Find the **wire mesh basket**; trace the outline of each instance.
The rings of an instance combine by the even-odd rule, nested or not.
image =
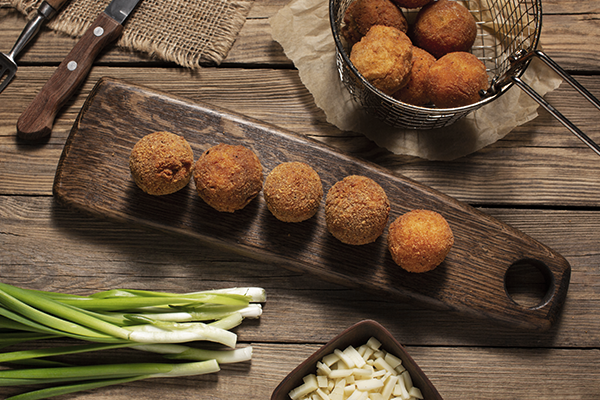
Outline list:
[[[457,1],[467,7],[474,17],[477,25],[477,38],[471,50],[485,65],[488,73],[489,87],[478,102],[464,107],[446,109],[442,108],[414,106],[400,101],[379,91],[365,79],[361,75],[351,62],[349,56],[350,50],[341,33],[345,12],[353,0],[329,0],[329,17],[336,49],[336,62],[341,80],[352,95],[368,113],[377,117],[392,126],[401,128],[428,129],[440,128],[450,125],[477,109],[495,100],[515,84],[524,91],[596,153],[600,156],[600,148],[597,144],[546,101],[527,84],[521,78],[533,58],[538,58],[551,68],[600,111],[600,102],[556,63],[538,48],[542,22],[541,0],[475,0]],[[415,17],[419,10],[402,10],[409,21]]]
[[[345,13],[348,7],[354,0],[330,0],[330,20],[336,48],[336,63],[342,81],[355,99],[364,107],[366,111],[393,126],[406,128],[427,129],[445,127],[495,99],[513,85],[512,81],[505,82],[503,86],[491,91],[478,102],[467,106],[447,109],[417,106],[404,103],[378,90],[361,75],[350,61],[350,49],[341,33]],[[510,70],[512,65],[511,56],[522,49],[528,51],[537,48],[541,27],[541,7],[538,0],[471,0],[459,2],[467,7],[477,22],[477,37],[471,51],[485,64],[491,86],[495,79]],[[402,10],[409,21],[415,17],[418,10]],[[525,68],[521,68],[515,75],[521,76]]]

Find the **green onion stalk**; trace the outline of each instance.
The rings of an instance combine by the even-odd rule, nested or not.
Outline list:
[[[237,334],[231,331],[247,318],[259,318],[262,313],[262,305],[267,299],[263,288],[232,288],[180,294],[139,290],[119,289],[100,292],[85,296],[26,289],[0,283],[0,349],[36,341],[65,338],[83,341],[83,344],[0,352],[0,386],[47,385],[53,386],[13,396],[8,399],[42,399],[69,393],[156,377],[197,375],[218,372],[221,364],[249,361],[252,357],[252,346],[237,347]],[[160,363],[128,363],[111,365],[74,366],[57,361],[47,360],[47,357],[93,352],[124,348],[160,354],[170,362]],[[189,344],[196,341],[211,342],[221,348],[200,348]]]

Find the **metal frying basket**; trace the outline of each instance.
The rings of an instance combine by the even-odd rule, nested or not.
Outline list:
[[[336,63],[341,80],[354,98],[369,113],[384,121],[389,125],[400,128],[425,129],[441,128],[452,124],[478,108],[493,101],[516,84],[556,118],[566,127],[600,156],[600,147],[569,121],[521,79],[532,58],[537,56],[600,110],[600,102],[545,54],[537,49],[541,30],[541,0],[469,0],[460,2],[468,8],[477,22],[477,37],[471,51],[475,55],[485,64],[488,72],[490,86],[479,102],[467,106],[455,108],[441,108],[416,106],[401,102],[377,89],[366,80],[362,76],[350,61],[350,49],[341,34],[341,30],[346,9],[355,0],[330,0],[329,7],[330,21],[336,49]],[[416,16],[418,10],[403,10],[409,21]]]

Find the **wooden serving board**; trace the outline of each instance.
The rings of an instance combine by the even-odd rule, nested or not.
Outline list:
[[[570,276],[570,265],[561,255],[517,230],[455,199],[378,166],[343,154],[322,144],[252,119],[208,105],[197,104],[112,79],[102,78],[90,94],[73,127],[58,166],[53,190],[55,196],[61,203],[98,216],[137,223],[171,232],[178,232],[268,262],[275,262],[287,268],[304,271],[345,286],[363,289],[384,297],[414,301],[430,307],[488,319],[520,328],[543,331],[554,323],[566,297]],[[429,209],[441,213],[448,221],[455,235],[455,244],[444,262],[432,272],[421,274],[407,273],[394,263],[387,249],[387,231],[374,243],[361,246],[344,245],[326,230],[323,207],[311,220],[293,224],[278,221],[268,211],[261,194],[244,209],[233,213],[220,213],[205,204],[196,193],[193,181],[184,189],[172,195],[156,197],[143,193],[131,179],[128,162],[132,147],[142,136],[156,131],[170,131],[184,136],[192,146],[196,159],[208,148],[219,143],[242,144],[252,149],[260,158],[266,176],[277,164],[288,161],[303,161],[314,167],[321,177],[325,193],[334,183],[348,175],[355,174],[371,177],[385,189],[391,204],[390,221],[411,209]],[[525,262],[539,267],[550,286],[540,306],[526,307],[514,301],[505,291],[505,276],[510,266]]]

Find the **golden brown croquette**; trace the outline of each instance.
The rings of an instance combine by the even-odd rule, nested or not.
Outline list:
[[[450,227],[445,218],[439,213],[428,210],[413,210],[395,219],[390,225],[388,235],[388,248],[395,263],[407,271],[417,273],[427,272],[436,268],[446,257],[454,243],[454,238]]]
[[[431,66],[435,63],[436,59],[424,50],[417,47],[413,47],[412,67],[409,81],[406,86],[405,86],[395,93],[393,95],[394,98],[406,103],[418,106],[422,106],[430,103],[429,94],[428,96],[427,89],[428,73]]]
[[[469,51],[473,45],[477,34],[477,28],[475,19],[466,7],[455,1],[445,0],[437,0],[423,7],[419,12],[411,32],[411,37],[414,45],[427,51],[435,57],[439,58],[451,52],[462,51]]]
[[[370,29],[366,35],[352,47],[350,58],[352,63],[363,77],[379,90],[386,94],[391,95],[406,85],[409,79],[412,66],[412,57],[413,47],[410,40],[406,34],[392,27],[377,25]]]
[[[378,25],[389,26],[394,27],[403,32],[406,33],[408,29],[408,24],[404,15],[400,9],[389,0],[356,0],[349,6],[344,15],[344,24],[342,28],[342,34],[351,46],[362,38],[373,26]]]
[[[389,216],[390,204],[384,189],[370,178],[358,175],[351,175],[335,183],[329,190],[326,197],[325,211],[326,215],[326,224],[329,232],[341,242],[352,245],[361,245],[373,242],[384,232]]]
[[[187,185],[192,175],[194,164],[193,152],[189,144],[184,137],[168,132],[155,132],[142,137],[133,147],[129,160],[130,172],[137,186],[150,195],[164,195],[174,193]]]
[[[435,62],[429,69],[427,81],[427,92],[431,101],[439,108],[451,108],[464,106],[478,102],[481,98],[480,91],[484,90],[488,88],[488,77],[485,65],[477,57],[470,53],[464,52],[454,52],[446,55]]]
[[[255,198],[262,189],[263,179],[263,171],[262,166],[256,154],[248,148],[241,145],[219,144],[205,151],[195,164],[194,179],[199,196],[212,207],[221,212],[232,212],[242,209]]]
[[[323,189],[321,180],[318,174],[312,167],[305,163],[299,162],[286,162],[276,166],[268,175],[264,183],[263,193],[267,206],[271,213],[278,219],[284,222],[300,222],[308,219],[315,215],[320,205],[323,195]]]

